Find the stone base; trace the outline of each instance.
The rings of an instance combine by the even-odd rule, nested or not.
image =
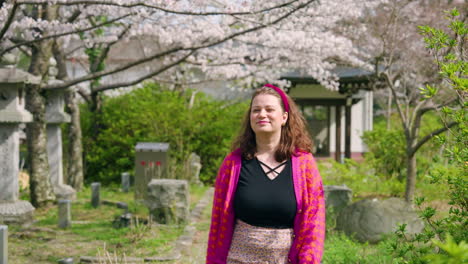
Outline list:
[[[75,201],[76,199],[76,192],[71,186],[63,184],[62,184],[54,187],[54,190],[57,200],[68,200]]]
[[[21,200],[13,202],[0,202],[0,223],[7,224],[27,225],[32,223],[34,219],[33,217],[35,208],[27,201]]]

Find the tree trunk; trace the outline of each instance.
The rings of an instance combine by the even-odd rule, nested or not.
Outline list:
[[[45,113],[45,99],[41,94],[38,85],[28,85],[26,91],[26,109],[33,114],[33,122],[27,124],[26,128],[27,138],[28,159],[30,178],[30,195],[31,203],[36,207],[41,207],[50,205],[56,198],[50,181],[48,160],[47,151],[47,139]]]
[[[75,89],[69,87],[65,94],[66,111],[71,115],[71,120],[68,131],[68,140],[67,159],[68,157],[67,176],[66,183],[74,188],[77,192],[82,189],[84,180],[83,165],[82,137],[80,119],[80,111],[76,96],[77,96]],[[68,76],[65,57],[59,43],[55,42],[53,47],[54,51],[54,56],[57,62],[58,70],[58,79],[63,80],[68,80]]]
[[[387,131],[390,130],[391,126],[391,122],[392,104],[392,92],[390,88],[388,88],[389,92],[388,91],[387,106],[387,114],[386,127]]]
[[[102,114],[102,98],[101,93],[92,93],[91,96],[91,100],[89,108],[91,112],[91,127],[93,128],[92,137],[94,141],[98,140],[98,137],[100,132],[102,128],[101,120]]]
[[[83,186],[84,177],[83,168],[83,160],[82,139],[80,119],[80,111],[78,103],[76,97],[76,91],[70,89],[66,94],[65,98],[68,111],[71,116],[71,121],[68,133],[69,144],[68,147],[68,160],[69,158],[67,173],[67,183],[72,186],[75,190],[80,191]]]
[[[27,85],[26,90],[26,108],[33,116],[33,122],[27,124],[26,129],[27,137],[28,159],[30,178],[30,195],[31,203],[36,207],[50,206],[56,198],[50,179],[47,150],[47,138],[45,114],[46,96],[44,91],[42,91],[39,85]],[[43,77],[47,77],[49,62],[52,52],[52,45],[51,41],[43,41],[32,47],[31,63],[29,68],[29,72],[34,75]],[[48,9],[41,6],[33,10],[38,18],[47,19]]]
[[[410,154],[408,150],[407,153],[407,176],[405,196],[405,200],[410,203],[413,201],[415,192],[416,176],[416,168],[417,170],[416,162],[416,158],[415,154]]]

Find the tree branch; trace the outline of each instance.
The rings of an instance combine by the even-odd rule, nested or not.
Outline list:
[[[411,152],[409,154],[410,156],[417,152],[417,150],[421,147],[428,141],[434,137],[446,131],[450,128],[458,124],[459,123],[452,121],[454,122],[452,122],[448,124],[444,127],[437,129],[431,132],[420,140],[418,142],[415,146],[411,148]]]
[[[77,89],[77,93],[81,95],[81,96],[88,104],[91,103],[91,99],[92,101],[90,94],[83,88],[84,87],[78,86],[75,88]]]
[[[417,114],[421,115],[428,111],[437,110],[441,108],[452,104],[458,101],[458,97],[453,97],[455,98],[452,98],[443,103],[438,104],[422,108],[419,109]]]
[[[405,134],[407,134],[407,138],[409,138],[409,128],[407,122],[408,122],[407,117],[404,113],[399,102],[397,94],[394,86],[387,72],[381,72],[380,75],[383,76],[387,84],[392,92],[399,115],[400,115],[404,130]]]
[[[78,30],[71,31],[63,33],[45,36],[43,37],[28,41],[24,41],[17,44],[9,47],[0,52],[0,57],[7,52],[16,48],[20,46],[27,45],[45,40],[49,39],[56,38],[68,35],[73,34],[84,32],[95,29],[114,22],[124,18],[130,16],[130,14],[126,14],[126,15],[107,21],[97,25],[82,29]]]
[[[131,26],[128,26],[118,35],[116,40],[109,43],[106,46],[101,53],[99,57],[90,68],[92,72],[96,71],[96,68],[97,70],[99,64],[100,64],[106,59],[111,47],[115,44],[129,31],[130,27]]]
[[[54,4],[59,5],[69,6],[74,5],[103,5],[123,7],[127,8],[138,7],[145,7],[162,11],[167,13],[179,15],[200,16],[230,15],[250,15],[259,14],[273,10],[282,8],[290,5],[300,0],[293,0],[289,2],[283,3],[272,7],[254,11],[248,12],[193,12],[172,10],[158,6],[146,4],[145,2],[130,4],[118,4],[114,2],[108,1],[102,1],[80,0],[66,0],[68,1],[63,0],[61,1],[55,1]],[[38,1],[31,1],[25,0],[23,1],[19,0],[17,4],[38,4]]]
[[[281,16],[268,24],[255,27],[238,32],[225,37],[207,44],[191,47],[186,48],[180,47],[176,47],[134,62],[129,63],[111,70],[107,70],[95,73],[91,73],[82,77],[60,84],[50,85],[45,85],[42,89],[61,89],[89,80],[98,78],[109,75],[126,70],[133,67],[153,60],[179,51],[194,51],[205,48],[211,47],[222,43],[241,35],[265,28],[266,27],[277,23],[288,17],[297,11],[317,0],[309,0],[309,1],[296,7],[296,9],[294,9]]]
[[[117,84],[102,85],[93,89],[92,94],[100,92],[107,90],[118,88],[131,86],[139,83],[151,77],[161,73],[174,66],[179,64],[194,53],[196,51],[191,51],[186,55],[179,59],[157,70],[134,80],[127,82],[115,83]]]
[[[10,26],[13,21],[14,17],[16,13],[16,11],[19,6],[16,2],[13,6],[11,11],[5,24],[0,32],[0,40],[3,39],[4,36],[8,30]],[[2,53],[1,52],[0,57],[4,54]],[[0,9],[1,7],[3,5],[0,5]]]

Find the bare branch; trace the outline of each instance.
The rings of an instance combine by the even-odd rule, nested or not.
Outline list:
[[[251,73],[247,73],[249,74],[244,74],[243,76],[239,76],[228,78],[217,78],[205,79],[197,81],[187,81],[189,82],[181,81],[177,81],[164,79],[158,78],[153,77],[152,79],[159,83],[173,84],[176,85],[182,85],[186,86],[191,85],[196,85],[206,83],[208,82],[223,81],[223,82],[243,79],[254,75]]]
[[[117,73],[142,64],[176,52],[181,51],[195,51],[200,49],[207,48],[223,43],[238,36],[242,35],[262,29],[266,27],[277,23],[288,17],[297,11],[317,0],[309,0],[309,1],[296,7],[296,9],[294,9],[281,16],[268,24],[255,27],[251,28],[235,33],[234,33],[219,40],[214,41],[210,43],[204,44],[197,46],[185,48],[183,47],[176,47],[153,55],[127,64],[117,68],[89,74],[82,77],[59,84],[51,85],[47,85],[42,88],[47,89],[61,89],[86,81]]]
[[[100,55],[99,57],[90,68],[93,72],[97,69],[99,64],[100,64],[106,59],[111,47],[115,44],[129,31],[130,27],[131,26],[127,26],[117,37],[116,40],[109,43],[107,45],[103,50]]]
[[[410,117],[409,118],[409,126],[411,129],[410,134],[412,138],[416,137],[417,136],[417,132],[420,127],[421,117],[422,119],[422,114],[419,114],[419,109],[425,105],[427,104],[428,100],[424,100],[419,102],[418,103],[411,113]]]
[[[408,119],[406,115],[404,113],[399,102],[397,93],[391,79],[387,72],[381,72],[380,75],[383,76],[388,86],[392,92],[399,115],[400,115],[405,134],[407,135],[407,137],[408,139],[410,135],[409,134]]]
[[[81,96],[88,104],[91,103],[91,99],[92,101],[90,94],[83,88],[84,87],[78,86],[75,88],[77,89],[77,93],[81,95]]]
[[[414,119],[410,121],[411,132],[410,134],[412,138],[416,138],[419,130],[422,117],[426,112],[440,109],[441,108],[452,104],[456,102],[457,98],[456,97],[443,103],[429,106],[425,107],[421,107],[429,101],[426,100],[419,103],[418,104],[413,111],[414,117]]]
[[[161,73],[174,66],[179,64],[194,53],[196,51],[192,51],[187,54],[181,58],[157,70],[134,80],[127,82],[115,83],[117,84],[102,85],[93,89],[92,93],[96,93],[101,92],[107,90],[118,88],[131,86],[139,83],[151,77]]]
[[[116,6],[128,8],[137,7],[145,7],[162,11],[167,13],[179,15],[198,16],[206,16],[229,15],[251,15],[258,14],[285,7],[286,7],[300,0],[294,0],[271,7],[259,10],[248,12],[194,12],[171,10],[160,6],[150,5],[143,2],[131,4],[118,4],[114,2],[108,1],[102,1],[80,0],[66,0],[68,1],[63,0],[61,1],[56,1],[55,4],[58,5],[70,6],[73,5],[99,5]],[[19,0],[17,4],[37,4],[37,1],[29,1],[25,0],[23,1]]]
[[[0,56],[1,56],[7,52],[16,48],[20,46],[27,45],[45,40],[49,39],[56,38],[68,35],[84,32],[98,28],[108,24],[114,23],[115,22],[126,17],[130,16],[132,14],[126,14],[126,15],[107,21],[87,28],[71,31],[63,33],[50,35],[28,41],[24,41],[17,44],[9,47],[0,52]]]
[[[0,40],[2,39],[8,30],[10,26],[13,21],[14,17],[16,13],[16,11],[19,6],[16,2],[13,6],[11,11],[5,24],[2,28],[0,32]],[[2,53],[1,52],[0,57],[4,54]],[[0,9],[1,7],[3,5],[0,5]]]
[[[73,14],[67,19],[67,22],[70,23],[74,22],[79,16],[82,13],[81,10],[77,9],[78,10],[75,10]]]
[[[458,97],[455,97],[450,99],[445,102],[438,104],[433,104],[433,105],[421,108],[418,110],[417,114],[421,115],[428,111],[437,110],[455,103],[458,101]]]
[[[458,124],[457,122],[453,122],[449,123],[445,126],[441,128],[435,130],[431,132],[420,140],[418,142],[415,146],[411,148],[411,152],[408,155],[410,156],[415,154],[420,147],[421,147],[428,141],[434,137],[446,131],[450,128]]]

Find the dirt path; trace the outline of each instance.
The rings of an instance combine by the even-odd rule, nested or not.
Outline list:
[[[202,216],[196,225],[197,230],[194,236],[193,243],[190,248],[189,252],[183,252],[183,256],[180,260],[175,263],[180,264],[205,264],[206,251],[211,215],[212,206],[210,202],[203,212]],[[210,197],[210,201],[212,201],[212,197]]]

